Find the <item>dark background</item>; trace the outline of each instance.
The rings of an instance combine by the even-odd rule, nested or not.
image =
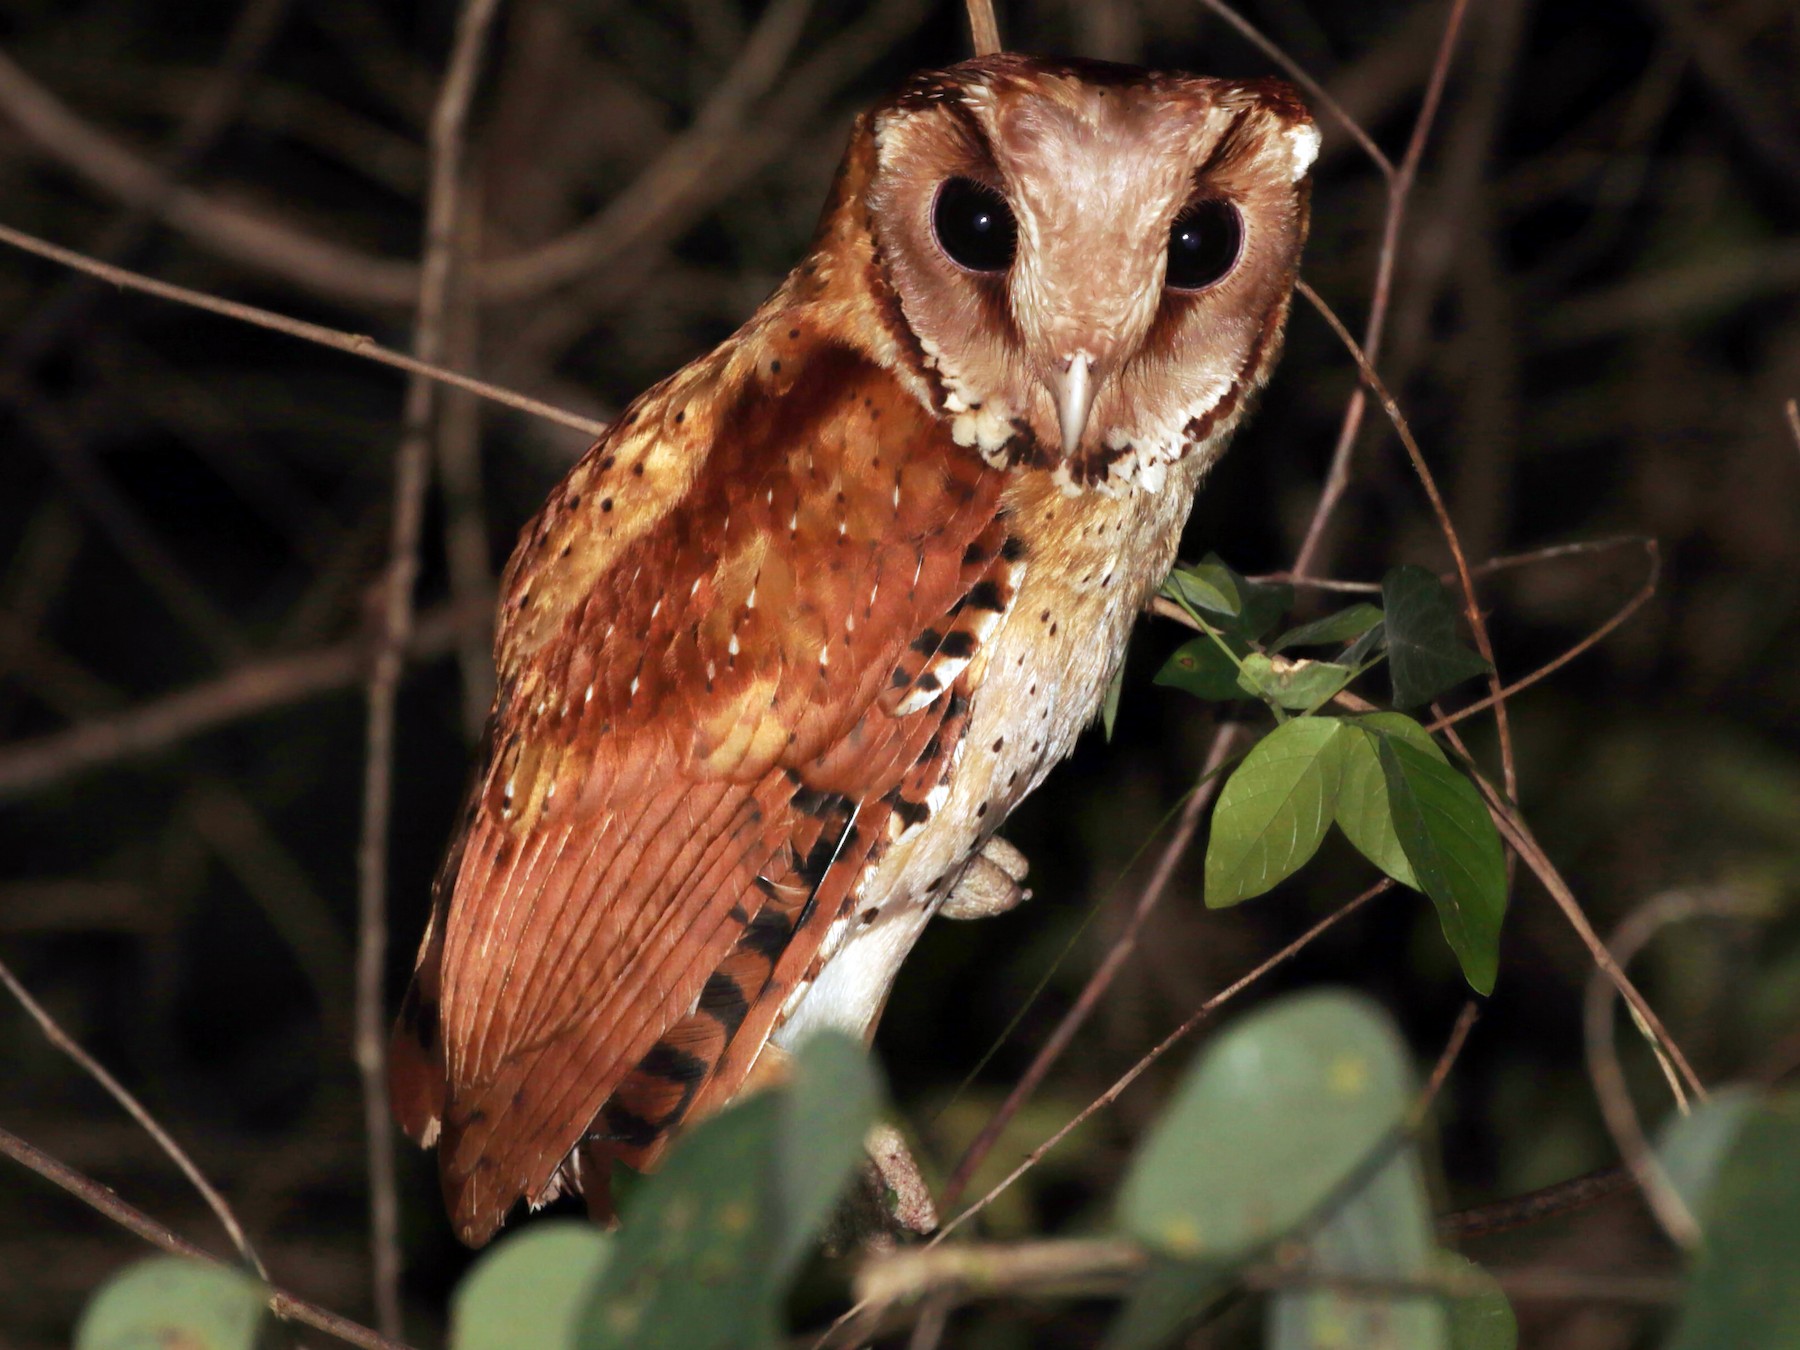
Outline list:
[[[243,1218],[282,1284],[352,1316],[369,1318],[360,1099],[348,1041],[364,710],[355,684],[383,560],[402,383],[392,371],[135,295],[77,286],[56,266],[4,251],[0,286],[0,958],[185,1141]],[[1655,536],[1666,563],[1659,595],[1606,643],[1513,702],[1523,809],[1603,932],[1652,898],[1683,887],[1762,905],[1767,923],[1701,921],[1666,933],[1638,965],[1641,981],[1707,1079],[1783,1075],[1800,1062],[1800,626],[1800,450],[1781,413],[1800,385],[1800,13],[1790,0],[1474,0],[1404,238],[1383,365],[1439,474],[1471,557],[1628,533]],[[517,0],[506,6],[475,109],[468,251],[506,258],[612,211],[579,278],[453,321],[452,364],[597,417],[729,333],[801,253],[853,112],[908,70],[966,54],[959,5],[817,6],[775,78],[699,145],[676,139],[723,84],[759,11],[728,1]],[[220,203],[372,260],[417,256],[429,115],[455,8],[354,0],[175,7],[138,0],[13,0],[0,10],[5,106],[47,90],[78,122]],[[1127,865],[1198,769],[1214,714],[1149,679],[1181,633],[1147,620],[1134,643],[1115,742],[1090,737],[1008,829],[1034,860],[1032,904],[985,925],[936,925],[905,972],[877,1043],[900,1111],[940,1176],[991,1111],[1118,932],[1145,869]],[[508,412],[451,405],[421,554],[425,654],[407,670],[396,751],[391,997],[410,965],[485,692],[486,588],[519,526],[582,447],[580,436]],[[1440,1103],[1445,1209],[1499,1199],[1614,1161],[1582,1066],[1579,1003],[1591,962],[1539,887],[1518,884],[1497,988]],[[165,198],[134,214],[78,134],[29,134],[0,106],[0,220],[176,281],[407,346],[411,313],[336,263],[315,276],[226,256]],[[1122,979],[995,1152],[987,1177],[1049,1133],[1218,988],[1373,878],[1346,847],[1332,843],[1296,883],[1227,915],[1203,911],[1192,858]],[[1200,496],[1184,555],[1215,549],[1246,573],[1286,567],[1305,529],[1354,373],[1320,319],[1301,305],[1263,406]],[[7,1002],[0,1007],[0,1121],[203,1243],[224,1240],[156,1147]],[[1243,9],[1400,156],[1447,12],[1441,3],[1254,0]],[[0,1170],[0,1345],[61,1344],[88,1290],[143,1249],[130,1237],[11,1165]],[[1324,980],[1361,987],[1392,1009],[1429,1064],[1466,995],[1424,902],[1395,893],[1335,931],[1236,1006]],[[1271,67],[1218,20],[1185,0],[1003,6],[1011,45],[1245,75]],[[1126,1155],[1162,1102],[1186,1050],[1159,1066],[988,1212],[990,1236],[1079,1231],[1103,1218]],[[1503,674],[1520,677],[1597,626],[1640,584],[1641,548],[1506,571],[1483,584]],[[1448,557],[1390,428],[1371,415],[1326,550],[1330,575],[1369,580],[1402,560],[1442,568]],[[1385,185],[1338,125],[1324,118],[1306,276],[1359,329],[1368,305]],[[1668,1270],[1674,1258],[1630,1196],[1468,1248],[1484,1262],[1612,1272]],[[463,1255],[446,1233],[427,1158],[401,1155],[409,1331],[429,1344]],[[1521,1305],[1527,1346],[1594,1350],[1654,1343],[1655,1312],[1580,1300]],[[132,755],[99,738],[79,761],[61,732],[200,686],[218,724]],[[964,1312],[949,1343],[985,1347],[1091,1343],[1104,1307]],[[1046,991],[966,1092],[954,1089],[1054,965]],[[302,696],[276,684],[321,650],[340,662]],[[229,718],[212,683],[228,676],[270,706]],[[1190,1343],[1242,1345],[1255,1320],[1241,1310]],[[224,57],[234,24],[268,29],[256,59]],[[1668,1097],[1645,1072],[1638,1098],[1654,1121]],[[214,126],[171,150],[208,99]]]

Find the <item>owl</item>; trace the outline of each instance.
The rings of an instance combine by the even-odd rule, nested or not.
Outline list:
[[[497,701],[391,1046],[392,1105],[405,1132],[437,1151],[447,1209],[463,1241],[484,1244],[519,1200],[537,1206],[570,1189],[607,1217],[611,1166],[651,1167],[677,1128],[774,1075],[792,1046],[818,1027],[871,1035],[901,963],[934,913],[978,910],[1008,852],[994,834],[1093,719],[1137,616],[1169,568],[1195,492],[1275,360],[1308,221],[1308,174],[1320,137],[1294,90],[1276,80],[1226,81],[1105,64],[996,55],[916,76],[856,122],[809,254],[735,336],[633,401],[569,474],[522,535],[501,583]]]

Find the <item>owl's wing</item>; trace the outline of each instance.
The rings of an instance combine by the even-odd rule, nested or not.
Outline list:
[[[485,771],[474,787],[395,1037],[392,1073],[396,1114],[416,1140],[437,1140],[447,1203],[464,1240],[485,1242],[517,1199],[546,1199],[577,1144],[604,1186],[607,1159],[647,1163],[698,1098],[721,1101],[737,1089],[836,917],[890,837],[920,821],[956,753],[982,638],[1010,602],[1013,551],[999,512],[1000,475],[945,439],[889,376],[839,347],[823,346],[707,407],[679,385],[652,392],[625,432],[592,450],[525,537],[509,571],[500,640],[501,682]],[[660,473],[689,475],[673,507],[654,514],[641,500]],[[685,436],[690,459],[666,462]]]

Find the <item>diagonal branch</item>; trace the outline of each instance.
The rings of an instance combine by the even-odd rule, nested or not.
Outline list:
[[[62,1028],[15,976],[6,964],[0,961],[0,981],[38,1025],[47,1039],[101,1086],[130,1115],[183,1174],[213,1212],[242,1257],[263,1281],[269,1280],[267,1270],[226,1200],[211,1184],[179,1143],[167,1132],[134,1095]]]
[[[142,1239],[172,1255],[216,1265],[225,1265],[215,1256],[124,1201],[109,1188],[46,1153],[7,1130],[0,1128],[0,1154],[20,1163]],[[277,1317],[301,1323],[365,1350],[413,1350],[403,1342],[383,1335],[284,1290],[269,1285],[267,1291],[269,1308]]]

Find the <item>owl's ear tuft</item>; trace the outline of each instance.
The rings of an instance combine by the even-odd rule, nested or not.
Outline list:
[[[1311,121],[1291,126],[1285,134],[1290,150],[1290,169],[1291,181],[1297,182],[1306,175],[1316,160],[1321,146],[1321,136],[1316,126]]]

